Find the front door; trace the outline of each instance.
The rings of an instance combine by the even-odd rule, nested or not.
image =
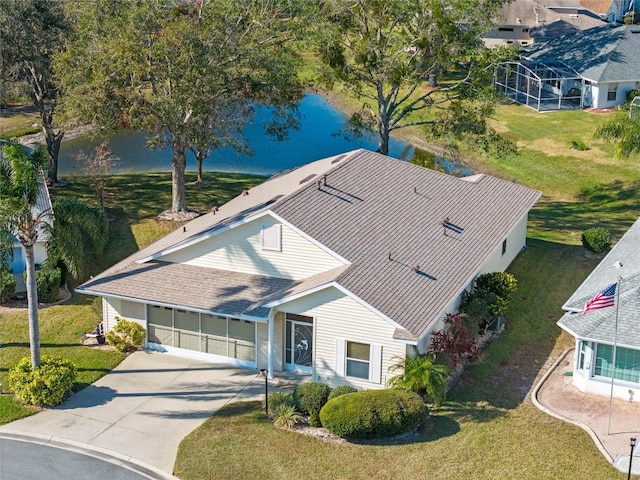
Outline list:
[[[285,360],[285,369],[307,372],[312,372],[313,348],[313,318],[300,315],[291,314],[287,313],[285,333],[286,337]]]

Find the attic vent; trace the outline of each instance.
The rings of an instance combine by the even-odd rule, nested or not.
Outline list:
[[[343,155],[340,155],[333,160],[332,161],[331,163],[334,164],[342,160],[348,155],[344,154],[341,154]]]
[[[276,202],[285,196],[284,194],[279,194],[266,202],[266,205],[268,205],[272,204]]]
[[[316,176],[316,174],[312,174],[306,177],[301,180],[300,180],[299,184],[302,184],[310,180]]]

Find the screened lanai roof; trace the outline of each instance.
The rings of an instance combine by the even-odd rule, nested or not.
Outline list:
[[[540,111],[547,110],[557,110],[581,108],[582,102],[583,78],[579,73],[562,61],[530,60],[502,62],[496,69],[494,83],[499,92],[515,101]]]

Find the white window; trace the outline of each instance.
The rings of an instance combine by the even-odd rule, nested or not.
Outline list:
[[[261,230],[261,246],[263,250],[268,250],[281,251],[281,225],[279,224],[269,225],[263,224]]]
[[[617,97],[617,93],[618,85],[617,83],[612,83],[608,85],[608,89],[607,100],[610,101],[615,101]]]
[[[380,345],[349,341],[344,339],[336,339],[336,375],[343,377],[347,377],[363,379],[372,382],[377,383],[381,383],[381,372],[382,346]]]

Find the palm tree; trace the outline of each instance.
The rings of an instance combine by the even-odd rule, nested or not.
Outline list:
[[[32,367],[37,367],[40,363],[40,344],[38,318],[38,299],[35,274],[34,245],[38,237],[40,226],[46,222],[46,218],[51,212],[46,210],[35,214],[33,208],[36,204],[40,188],[44,180],[44,171],[47,161],[47,154],[41,147],[28,154],[24,147],[14,141],[4,143],[0,152],[0,229],[4,230],[4,237],[8,233],[16,237],[24,247],[26,259],[26,280],[29,326],[29,333]]]
[[[103,210],[89,206],[81,201],[70,197],[59,199],[54,204],[55,218],[52,225],[45,226],[49,233],[49,238],[47,244],[47,259],[45,263],[53,267],[62,265],[75,279],[83,279],[93,256],[101,254],[107,242],[107,223]]]
[[[612,120],[606,122],[598,127],[593,136],[613,143],[615,156],[619,159],[627,158],[635,152],[640,152],[640,118],[630,118],[627,111],[618,113]]]
[[[447,385],[447,380],[450,374],[449,370],[445,365],[435,364],[430,356],[416,353],[403,357],[394,357],[399,361],[388,369],[392,372],[400,371],[401,373],[391,378],[388,382],[389,386],[396,388],[402,388],[417,393],[426,401],[432,401],[436,407],[440,406],[446,397]]]

